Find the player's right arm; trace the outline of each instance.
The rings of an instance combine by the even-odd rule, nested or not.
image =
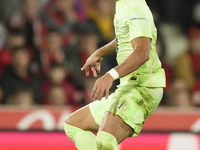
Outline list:
[[[85,69],[86,76],[89,76],[89,72],[90,66],[94,77],[97,77],[97,72],[99,73],[101,69],[101,63],[103,59],[103,57],[116,54],[116,45],[117,47],[116,39],[114,39],[114,40],[104,46],[100,48],[96,51],[89,57],[84,65],[81,69],[83,72]]]
[[[102,47],[95,52],[95,54],[96,52],[98,56],[103,57],[111,55],[115,55],[116,53],[116,45],[117,47],[116,39],[114,39],[114,40]]]

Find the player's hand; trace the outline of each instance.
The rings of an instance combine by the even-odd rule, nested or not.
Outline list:
[[[87,77],[88,75],[89,77],[89,72],[90,66],[94,77],[97,77],[97,73],[100,73],[101,69],[101,63],[103,59],[103,58],[96,55],[96,53],[93,53],[87,60],[83,67],[80,69],[83,71],[85,71]]]
[[[111,87],[114,80],[112,76],[108,73],[105,74],[105,75],[97,80],[94,86],[92,91],[92,95],[91,95],[94,100],[101,100],[101,99],[105,94],[106,99],[107,99],[109,94],[109,90]]]

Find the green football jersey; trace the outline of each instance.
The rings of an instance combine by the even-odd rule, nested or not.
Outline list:
[[[157,55],[156,48],[157,30],[154,24],[153,17],[151,12],[145,1],[146,0],[120,0],[116,2],[116,13],[114,19],[115,32],[116,36],[117,46],[116,50],[117,56],[117,60],[118,64],[121,64],[134,50],[131,44],[132,40],[138,37],[149,37],[151,40],[150,55],[150,59],[139,68],[137,70],[122,78],[120,78],[120,85],[126,84],[131,79],[135,79],[137,80],[132,80],[135,85],[149,87],[166,87],[165,71],[161,67],[161,63]]]

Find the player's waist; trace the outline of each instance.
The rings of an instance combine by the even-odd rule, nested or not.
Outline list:
[[[128,84],[132,84],[136,86],[153,87],[166,87],[166,79],[164,71],[164,69],[160,69],[157,73],[151,74],[140,75],[136,75],[133,73],[130,74],[122,78],[120,78],[120,85],[118,86]]]

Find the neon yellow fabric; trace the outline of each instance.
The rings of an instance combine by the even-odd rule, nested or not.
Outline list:
[[[117,58],[118,64],[121,64],[133,51],[133,49],[131,45],[131,41],[136,38],[139,37],[148,37],[151,39],[150,56],[150,60],[148,61],[135,71],[132,73],[120,79],[121,84],[126,84],[132,77],[137,78],[135,85],[149,87],[164,87],[166,86],[165,75],[164,71],[161,67],[161,64],[159,59],[157,55],[155,43],[156,43],[157,35],[157,30],[154,24],[152,14],[150,10],[145,1],[146,0],[119,0],[116,4],[116,12],[114,20],[115,31],[116,35],[117,47],[116,51],[117,53]]]
[[[69,139],[74,143],[75,143],[76,148],[79,150],[97,150],[96,145],[96,136],[90,131],[85,131],[81,129],[74,126],[72,126],[68,124],[65,123],[64,126],[65,132]]]
[[[118,144],[116,138],[112,135],[108,133],[103,131],[99,131],[97,134],[96,142],[97,144],[97,150],[118,150]]]
[[[89,104],[89,106],[91,113],[95,120],[98,125],[100,126],[103,119],[104,114],[108,111],[111,112],[116,115],[120,116],[124,122],[134,129],[135,133],[131,136],[138,136],[147,117],[153,113],[162,99],[163,92],[163,88],[148,88],[144,87],[134,86],[134,81],[130,81],[128,84],[120,85],[120,87],[112,94],[108,97],[108,99],[103,98],[99,101],[96,101]]]

